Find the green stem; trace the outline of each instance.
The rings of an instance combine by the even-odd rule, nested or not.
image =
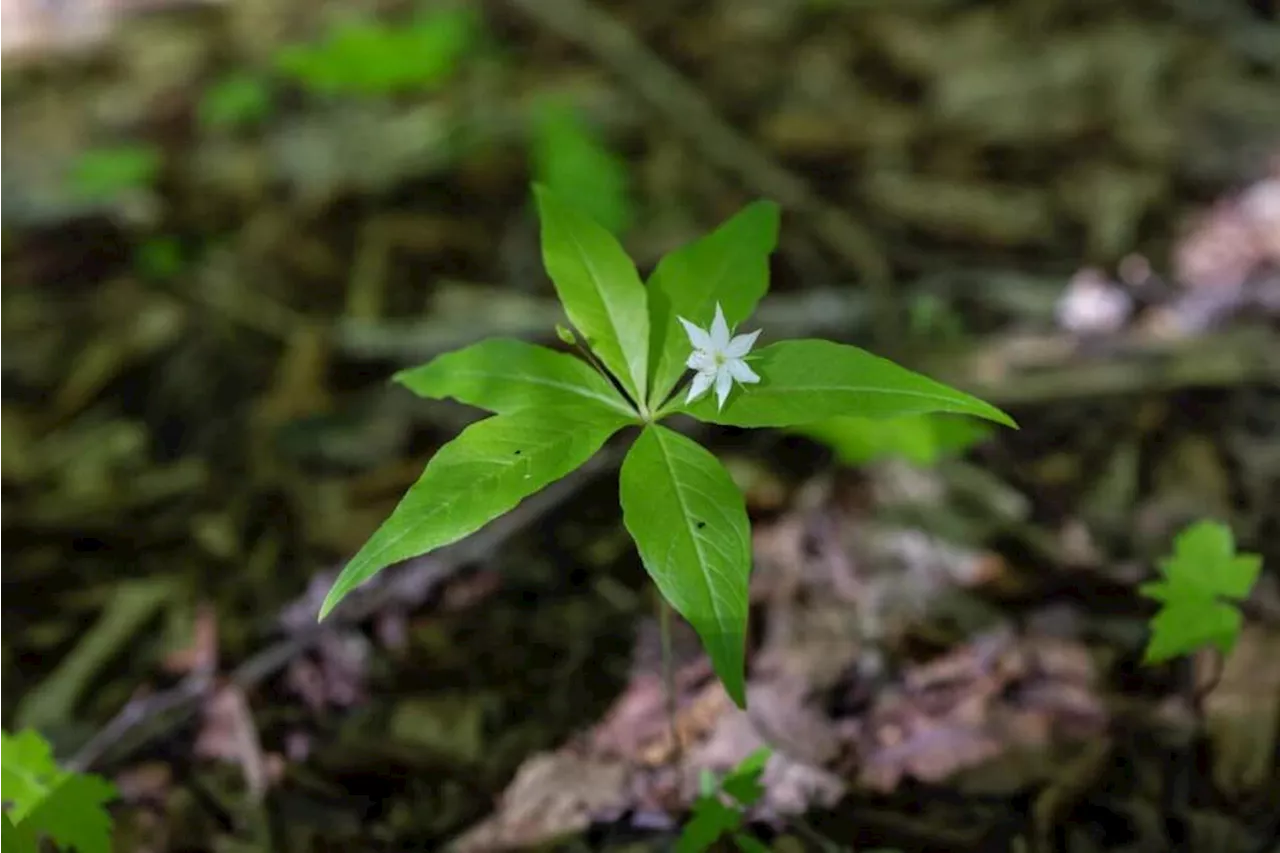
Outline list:
[[[678,770],[683,760],[678,725],[678,702],[672,644],[672,609],[669,603],[659,594],[659,620],[662,662],[662,674],[666,696],[668,721],[672,743],[672,766]]]
[[[642,402],[634,400],[622,384],[616,381],[610,372],[596,358],[589,348],[585,346],[575,338],[573,345],[578,349],[589,363],[608,381],[619,391],[642,421],[648,422],[650,418],[649,412]]]

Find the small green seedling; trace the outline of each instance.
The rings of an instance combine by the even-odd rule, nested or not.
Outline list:
[[[112,820],[103,805],[116,798],[116,790],[108,781],[96,775],[71,772],[59,768],[53,758],[50,746],[35,730],[25,730],[15,735],[0,731],[0,768],[4,805],[2,825],[4,853],[35,853],[39,848],[40,838],[47,838],[64,850],[75,850],[81,853],[111,853]]]
[[[1150,622],[1151,634],[1144,656],[1144,663],[1154,664],[1192,653],[1205,646],[1216,647],[1225,658],[1234,648],[1242,628],[1242,617],[1236,602],[1247,599],[1260,573],[1262,557],[1252,554],[1236,554],[1232,531],[1223,524],[1205,520],[1192,525],[1176,536],[1173,556],[1158,564],[1164,579],[1141,585],[1139,593],[1162,603],[1160,609]]]
[[[318,43],[292,46],[280,51],[275,60],[276,69],[317,94],[380,96],[411,90],[418,91],[433,89],[448,81],[475,40],[478,31],[476,11],[466,4],[455,8],[438,10],[406,24],[386,24],[365,20],[349,20],[339,23]]]
[[[749,317],[768,288],[769,258],[777,243],[779,210],[772,202],[754,202],[709,235],[666,255],[646,283],[611,232],[543,187],[536,186],[544,263],[574,332],[566,337],[581,342],[586,359],[514,339],[490,339],[397,374],[395,380],[426,399],[452,398],[493,412],[440,449],[394,511],[338,576],[320,611],[321,619],[354,589],[388,566],[460,540],[589,460],[611,436],[629,425],[641,428],[621,465],[620,498],[623,521],[662,597],[695,628],[726,691],[739,707],[745,707],[745,665],[751,544],[744,496],[717,458],[693,440],[659,423],[669,415],[682,414],[704,422],[739,427],[789,428],[838,416],[892,418],[931,412],[955,412],[1014,426],[1008,415],[987,403],[855,347],[818,339],[782,340],[751,353],[761,331],[733,336],[732,327]],[[689,369],[693,370],[687,395],[677,389]]]
[[[92,149],[81,155],[72,166],[68,179],[69,188],[77,197],[90,202],[107,202],[126,192],[150,187],[158,176],[162,163],[160,151],[154,146],[138,143],[131,143]]]
[[[716,780],[712,772],[704,770],[700,780],[700,794],[693,804],[691,819],[684,826],[675,847],[676,853],[702,853],[722,838],[730,836],[743,853],[764,853],[769,848],[755,838],[742,831],[746,811],[758,802],[765,791],[759,781],[772,754],[768,748],[762,748],[748,756],[721,780]]]

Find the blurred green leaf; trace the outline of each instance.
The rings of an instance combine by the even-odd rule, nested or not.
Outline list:
[[[227,75],[216,82],[205,91],[198,106],[198,120],[203,127],[213,129],[241,127],[261,122],[271,111],[271,93],[266,83],[258,76],[247,72],[238,72]]]
[[[125,191],[148,187],[153,183],[160,170],[162,159],[159,148],[141,143],[131,143],[92,149],[82,154],[72,166],[68,180],[71,191],[86,201],[108,201]]]
[[[629,191],[625,161],[607,148],[597,132],[571,107],[551,101],[544,101],[538,106],[534,121],[532,147],[535,179],[573,207],[589,216],[615,235],[623,235],[633,221],[634,207]]]
[[[960,453],[987,437],[993,430],[985,423],[960,417],[941,415],[915,415],[885,420],[851,417],[840,417],[794,427],[791,431],[830,446],[840,461],[849,465],[859,465],[887,458],[900,458],[917,465],[925,466],[935,464],[945,457]]]
[[[1141,595],[1162,602],[1162,608],[1150,622],[1151,636],[1143,659],[1148,663],[1157,663],[1192,652],[1206,645],[1214,645],[1226,656],[1233,648],[1241,631],[1242,618],[1236,603],[1247,598],[1261,570],[1261,557],[1253,554],[1237,554],[1231,529],[1220,523],[1205,520],[1188,527],[1176,537],[1173,556],[1159,563],[1163,580],[1143,584],[1139,589]]]
[[[139,246],[135,252],[135,267],[143,277],[154,280],[162,280],[171,278],[183,269],[183,258],[181,246],[175,238],[168,236],[161,236],[148,239]]]
[[[479,30],[477,14],[473,6],[462,6],[425,15],[407,24],[396,25],[364,20],[349,20],[336,25],[324,39],[314,44],[296,45],[283,49],[276,57],[276,68],[308,89],[321,94],[383,95],[408,90],[429,90],[447,81],[455,72],[461,60],[476,41]]]

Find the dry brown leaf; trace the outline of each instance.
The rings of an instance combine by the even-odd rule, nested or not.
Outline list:
[[[524,763],[503,795],[494,814],[456,840],[449,849],[455,853],[488,853],[543,844],[585,830],[594,814],[622,810],[627,806],[629,770],[622,761],[588,758],[563,749],[559,752],[536,755]]]

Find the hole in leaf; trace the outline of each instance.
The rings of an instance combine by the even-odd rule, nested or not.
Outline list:
[[[696,527],[697,529],[701,529],[705,528],[707,522],[703,521],[697,521],[696,523]]]

